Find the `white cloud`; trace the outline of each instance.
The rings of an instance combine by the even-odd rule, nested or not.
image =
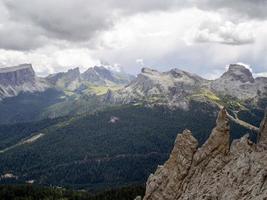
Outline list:
[[[13,65],[25,62],[34,64],[35,69],[40,75],[65,70],[71,67],[82,66],[82,70],[89,67],[102,64],[133,73],[138,73],[145,60],[145,65],[154,67],[160,70],[167,70],[176,67],[208,77],[214,78],[223,71],[226,64],[242,61],[251,64],[253,71],[260,73],[267,70],[267,34],[267,22],[262,8],[246,0],[244,5],[250,5],[261,13],[259,18],[253,10],[247,16],[238,6],[244,7],[240,0],[232,1],[189,0],[181,1],[165,0],[146,1],[140,0],[133,1],[111,0],[106,1],[86,0],[49,0],[45,1],[39,0],[23,0],[19,1],[11,0],[2,0],[0,4],[0,53],[0,64],[4,66]],[[3,2],[7,3],[6,7]]]
[[[87,68],[92,67],[96,65],[101,65],[100,61],[92,56],[92,52],[87,49],[69,49],[65,50],[59,49],[55,47],[47,47],[47,48],[32,52],[25,52],[6,50],[0,50],[0,66],[2,67],[16,65],[23,63],[32,63],[35,70],[38,75],[43,76],[48,74],[67,70],[74,67],[80,67],[81,71],[85,71]]]
[[[253,25],[255,24],[249,23],[238,23],[236,24],[230,21],[225,21],[225,19],[221,18],[210,18],[210,19],[203,21],[201,24],[195,31],[193,40],[196,42],[212,42],[225,44],[238,45],[242,45],[246,44],[253,43],[255,39],[255,36],[253,32]]]
[[[267,72],[264,72],[260,73],[254,73],[253,76],[256,77],[267,77]]]
[[[141,66],[144,66],[144,62],[142,58],[138,58],[137,60],[136,58],[136,63]]]

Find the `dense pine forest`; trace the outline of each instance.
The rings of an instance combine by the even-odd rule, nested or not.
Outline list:
[[[3,200],[133,200],[136,196],[144,194],[144,186],[133,186],[116,189],[109,190],[97,193],[90,193],[86,191],[77,191],[60,188],[52,187],[43,187],[36,185],[0,185],[0,199]]]

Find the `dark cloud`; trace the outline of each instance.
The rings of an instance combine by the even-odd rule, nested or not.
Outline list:
[[[87,42],[102,32],[111,28],[117,21],[126,16],[145,12],[175,10],[186,7],[195,6],[201,9],[210,10],[220,10],[235,13],[236,16],[241,16],[262,19],[267,17],[267,0],[152,0],[106,0],[104,1],[98,0],[10,0],[2,0],[2,7],[4,7],[6,12],[2,12],[0,8],[0,19],[3,18],[1,23],[4,28],[0,28],[0,48],[6,49],[25,50],[34,49],[52,43],[59,41],[66,41],[70,43],[76,43]],[[224,39],[226,44],[237,43],[241,44],[253,41],[247,38],[245,40],[235,37],[230,38],[231,35],[219,33],[218,30],[215,34]],[[195,41],[209,42],[201,32]]]
[[[267,18],[267,14],[266,10],[267,6],[267,0],[195,0],[196,4],[200,9],[215,10],[219,9],[233,15],[237,15],[242,18],[242,17],[260,19],[265,19]]]
[[[154,0],[153,2],[140,0],[107,0],[105,1],[93,0],[21,0],[3,0],[1,5],[4,10],[5,8],[6,13],[1,12],[0,17],[5,18],[2,23],[4,28],[0,30],[0,48],[6,49],[27,50],[38,48],[48,44],[44,38],[49,38],[51,43],[55,42],[53,40],[64,40],[72,43],[87,42],[104,30],[107,30],[113,26],[115,21],[120,19],[121,17],[137,13],[168,9],[182,5],[176,0]]]
[[[31,26],[22,24],[14,23],[10,23],[6,24],[2,30],[0,30],[0,47],[4,49],[17,50],[24,51],[29,49],[33,49],[45,44],[49,41],[48,40],[45,36],[38,34],[40,31],[36,29],[36,27]]]
[[[39,0],[22,0],[20,1],[10,0],[6,1],[6,5],[9,11],[10,19],[17,22],[27,24],[31,24],[43,30],[42,34],[55,38],[73,41],[85,40],[92,37],[96,32],[106,29],[112,26],[113,14],[106,5],[98,1],[92,0],[89,1],[85,0],[45,0],[47,1]]]

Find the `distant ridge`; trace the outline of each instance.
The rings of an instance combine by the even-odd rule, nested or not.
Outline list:
[[[24,63],[26,64],[21,64],[16,66],[6,67],[0,68],[0,73],[5,73],[12,72],[24,69],[30,69],[34,70],[33,69],[31,64],[28,64]]]

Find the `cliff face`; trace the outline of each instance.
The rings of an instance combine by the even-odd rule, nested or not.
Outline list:
[[[159,72],[159,71],[147,68],[143,68],[141,73],[133,81],[123,88],[117,91],[112,92],[107,95],[105,100],[112,103],[126,103],[124,104],[133,103],[144,102],[148,104],[165,105],[169,107],[177,107],[187,109],[190,107],[190,100],[194,99],[198,101],[207,100],[214,102],[215,101],[224,101],[220,98],[225,96],[244,101],[251,101],[258,102],[262,99],[267,99],[267,78],[265,77],[253,78],[253,76],[249,69],[242,65],[238,64],[231,64],[226,72],[222,76],[215,80],[207,80],[191,73],[177,69],[173,69],[166,72]]]
[[[42,91],[49,87],[48,86],[44,81],[36,77],[33,69],[31,64],[23,64],[17,66],[5,68],[0,68],[0,99],[2,99],[6,97],[16,96],[18,93],[23,92],[31,92]]]
[[[267,134],[266,130],[267,124],[266,116],[261,124],[259,141],[257,145],[250,141],[247,136],[235,141],[230,145],[229,140],[229,127],[226,112],[223,108],[219,114],[216,127],[213,130],[209,138],[201,148],[197,148],[197,141],[192,135],[190,131],[186,130],[182,134],[178,134],[174,147],[169,159],[163,166],[159,166],[155,173],[150,176],[147,182],[146,194],[144,200],[211,200],[215,199],[222,200],[241,200],[255,199],[261,200],[267,198],[267,152],[266,148],[267,144]]]
[[[0,85],[5,86],[15,86],[20,85],[24,83],[31,82],[32,84],[35,80],[35,74],[31,65],[27,64],[23,64],[18,66],[6,68],[0,68]]]
[[[254,98],[258,98],[261,96],[266,96],[267,89],[266,85],[267,81],[267,78],[265,77],[256,78],[254,79],[252,74],[250,70],[243,66],[239,64],[231,64],[229,67],[228,71],[224,73],[221,77],[213,81],[212,81],[210,86],[212,90],[213,91],[218,94],[223,95],[229,95],[233,97],[235,97],[241,100],[244,100]]]

